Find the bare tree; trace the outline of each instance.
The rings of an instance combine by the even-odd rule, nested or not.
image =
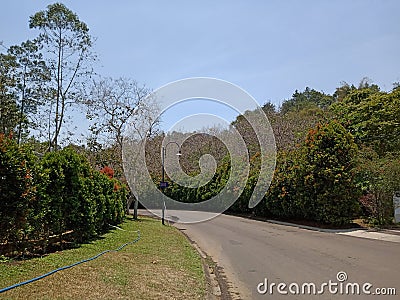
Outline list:
[[[140,86],[136,81],[129,79],[121,78],[117,79],[107,78],[101,78],[100,80],[94,81],[89,94],[86,98],[85,103],[87,106],[87,118],[93,122],[90,127],[90,130],[100,143],[108,145],[116,144],[121,151],[124,137],[124,127],[127,121],[140,114],[145,114],[147,108],[144,102],[145,97],[149,94],[149,89],[144,86]]]
[[[155,107],[148,95],[151,91],[144,85],[139,85],[135,80],[123,78],[116,79],[110,78],[101,78],[97,81],[94,81],[89,93],[85,98],[84,104],[87,106],[87,117],[92,123],[90,127],[91,135],[91,143],[101,147],[102,146],[113,150],[107,152],[111,154],[108,158],[109,163],[115,169],[119,170],[120,179],[125,181],[123,169],[122,156],[122,150],[125,136],[124,131],[125,125],[129,122],[131,128],[135,129],[136,133],[143,135],[152,133],[157,123],[155,116]],[[130,197],[127,202],[127,209],[129,209],[134,197]]]

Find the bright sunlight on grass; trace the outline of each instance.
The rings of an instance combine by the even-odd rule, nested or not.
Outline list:
[[[1,294],[1,298],[10,299],[200,299],[204,298],[205,288],[205,281],[200,257],[187,240],[176,228],[168,226],[162,226],[160,221],[148,218],[142,218],[138,221],[127,220],[121,226],[125,231],[115,229],[93,242],[83,245],[79,248],[57,252],[42,258],[37,258],[24,261],[16,261],[0,262],[0,288],[33,278],[55,269],[93,256],[107,249],[115,249],[123,244],[133,240],[137,237],[136,229],[141,231],[141,238],[137,243],[128,246],[117,252],[108,253],[94,260],[67,270],[61,271],[33,283],[19,287]]]

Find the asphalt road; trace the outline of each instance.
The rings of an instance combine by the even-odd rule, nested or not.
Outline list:
[[[398,299],[400,292],[400,243],[367,239],[331,233],[314,231],[231,216],[222,215],[208,221],[192,224],[174,224],[183,231],[224,270],[232,292],[237,294],[236,298],[241,299]],[[395,288],[398,296],[378,296],[376,292],[385,292],[375,288]],[[350,283],[359,285],[361,295],[353,296],[353,289]],[[313,287],[307,288],[308,283],[315,283],[317,296],[309,296],[309,291],[313,292]],[[347,280],[337,278],[338,272],[346,272]],[[261,292],[267,292],[261,295],[257,290],[258,285]],[[367,295],[361,290],[364,289],[372,295]],[[281,292],[276,291],[280,283]],[[346,286],[350,294],[346,296]],[[302,287],[307,295],[302,295]],[[368,282],[373,285],[369,287]],[[297,294],[297,285],[299,289]]]

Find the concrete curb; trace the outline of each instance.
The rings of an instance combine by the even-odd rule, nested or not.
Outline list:
[[[336,233],[340,235],[345,235],[355,237],[367,239],[379,240],[382,241],[400,243],[400,235],[395,234],[391,234],[375,231],[365,231],[360,230],[351,232],[343,233],[345,232],[340,233]]]
[[[339,229],[328,229],[316,227],[305,225],[298,224],[268,219],[267,218],[266,222],[275,224],[288,226],[300,228],[310,230],[322,232],[335,233],[353,232],[354,231],[363,230],[367,231],[367,229],[363,228],[359,228]]]
[[[320,228],[298,224],[273,220],[266,220],[266,222],[279,225],[295,227],[304,229],[309,230],[321,232],[331,233],[359,238],[376,240],[390,242],[400,243],[400,231],[394,230],[378,230],[362,228],[338,229],[328,229]]]
[[[274,224],[299,228],[319,232],[330,233],[360,238],[391,242],[400,243],[400,230],[386,229],[379,230],[379,229],[356,228],[340,229],[329,229],[299,224],[281,221],[270,219],[261,219],[248,217],[241,215],[232,215],[230,216],[234,216],[252,220]]]
[[[206,300],[218,300],[222,298],[223,294],[222,290],[213,266],[210,265],[209,260],[213,260],[197,245],[197,243],[190,238],[184,231],[176,227],[175,228],[182,234],[183,234],[193,247],[199,254],[201,258],[204,273],[206,281],[207,286],[206,287]],[[224,295],[224,298],[227,298],[227,295]],[[229,292],[225,292],[225,294],[227,293]]]

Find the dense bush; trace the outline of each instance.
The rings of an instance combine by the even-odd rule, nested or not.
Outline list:
[[[72,149],[66,148],[63,150],[46,154],[41,163],[42,168],[47,172],[48,178],[42,191],[41,198],[42,202],[52,208],[46,212],[44,219],[44,223],[52,234],[61,234],[67,231],[73,231],[74,241],[81,242],[86,240],[104,231],[110,224],[115,225],[121,222],[124,214],[124,206],[126,195],[126,189],[118,181],[90,168],[89,164],[83,156],[79,155]]]
[[[399,153],[389,153],[382,157],[378,157],[378,154],[372,149],[368,147],[364,147],[360,152],[357,161],[356,173],[358,186],[362,189],[363,195],[360,199],[360,203],[363,209],[364,215],[373,225],[383,225],[392,223],[394,214],[393,199],[394,192],[400,190],[400,157]]]
[[[31,229],[28,221],[35,202],[35,188],[33,180],[33,158],[28,149],[18,147],[15,141],[0,133],[0,243],[12,243],[17,249],[23,240],[25,240]]]
[[[400,189],[400,165],[399,158],[400,140],[399,111],[400,89],[397,83],[391,92],[380,91],[379,87],[363,80],[357,88],[344,83],[332,96],[307,88],[303,93],[295,92],[290,100],[286,100],[278,110],[269,102],[262,108],[269,118],[274,134],[278,152],[274,177],[267,193],[260,203],[254,208],[249,208],[249,200],[259,177],[260,166],[258,158],[260,147],[253,129],[245,117],[249,112],[238,116],[232,124],[240,133],[246,144],[250,158],[250,170],[248,180],[243,192],[235,203],[229,208],[230,212],[255,215],[265,217],[308,220],[342,226],[361,214],[370,216],[375,222],[384,224],[393,221],[393,192]],[[198,134],[199,139],[191,144],[185,142],[182,146],[181,166],[188,175],[198,175],[190,172],[197,169],[192,166],[204,152],[212,154],[216,153],[217,169],[211,181],[198,188],[187,188],[172,182],[164,192],[173,199],[184,202],[201,202],[213,197],[226,187],[233,197],[238,194],[240,190],[233,181],[232,186],[226,186],[231,175],[231,157],[225,155],[220,146],[211,143],[207,148],[201,141],[205,138]],[[161,176],[159,169],[161,158],[157,159],[163,136],[159,135],[146,145],[146,153],[152,153],[150,173],[158,186]],[[367,158],[363,158],[366,147],[376,154]]]
[[[53,234],[58,235],[70,230],[74,230],[74,234],[78,240],[87,238],[95,234],[94,221],[94,214],[95,202],[91,194],[91,170],[87,162],[79,155],[69,149],[64,149],[57,152],[51,152],[46,154],[41,161],[41,165],[48,175],[48,179],[44,184],[42,192],[39,196],[42,202],[47,204],[50,209],[46,210],[44,218],[44,223],[48,230]]]
[[[70,148],[48,153],[40,160],[28,150],[18,146],[11,140],[0,136],[0,143],[1,158],[0,167],[0,182],[1,192],[0,215],[0,240],[3,244],[2,251],[9,254],[10,250],[20,252],[22,245],[31,251],[39,250],[43,251],[48,243],[50,238],[56,236],[59,243],[65,240],[75,243],[84,242],[109,229],[109,225],[116,225],[122,221],[125,213],[124,207],[126,199],[126,188],[115,179],[92,169],[86,159]],[[64,236],[67,231],[69,235]]]
[[[319,125],[308,133],[305,143],[299,149],[284,153],[280,153],[274,178],[271,187],[266,196],[266,204],[269,211],[275,216],[292,219],[303,219],[338,225],[346,224],[356,215],[359,209],[357,200],[360,194],[354,178],[354,159],[357,150],[352,137],[341,125],[333,121],[324,125]]]
[[[308,208],[308,217],[321,222],[339,225],[348,223],[356,214],[359,210],[357,199],[360,195],[360,191],[356,187],[354,175],[354,159],[357,153],[357,149],[353,137],[336,120],[324,125],[318,125],[316,129],[309,132],[305,143],[304,178],[304,194],[302,198],[305,202],[303,206]]]
[[[265,197],[265,204],[270,214],[274,216],[287,219],[288,218],[305,218],[307,214],[306,213],[307,208],[303,206],[304,200],[302,197],[304,189],[303,172],[303,163],[301,153],[298,151],[288,151],[279,153],[277,160],[277,165],[274,174],[273,180],[269,189]]]

